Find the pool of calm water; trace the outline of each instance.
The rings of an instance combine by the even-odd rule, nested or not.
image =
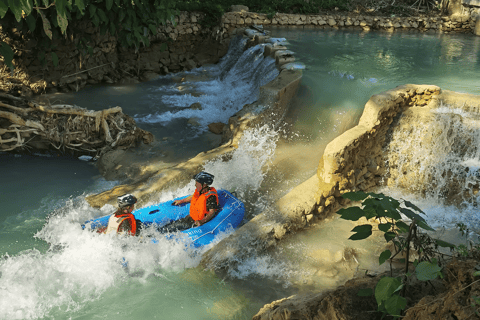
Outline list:
[[[350,226],[336,219],[289,239],[274,252],[238,261],[237,267],[220,274],[197,269],[201,253],[187,251],[181,244],[164,241],[154,245],[136,239],[104,237],[84,231],[79,226],[85,219],[113,212],[112,206],[92,210],[85,202],[85,195],[111,188],[116,182],[105,181],[91,164],[64,157],[17,156],[0,154],[0,201],[3,209],[0,215],[0,319],[249,319],[266,303],[301,291],[331,288],[343,283],[352,274],[334,257],[351,244],[346,240]],[[467,35],[452,35],[362,32],[352,31],[272,28],[272,36],[286,38],[297,60],[306,65],[298,93],[292,102],[283,127],[278,133],[265,128],[247,135],[231,162],[212,162],[207,168],[218,177],[213,185],[219,189],[236,179],[240,181],[236,187],[255,215],[294,187],[314,174],[324,148],[328,142],[355,124],[370,96],[406,83],[433,84],[449,90],[479,94],[479,38]],[[200,70],[163,78],[139,85],[98,87],[55,99],[70,101],[90,109],[119,105],[125,110],[142,104],[138,111],[127,111],[147,130],[158,129],[156,152],[162,152],[161,140],[170,130],[173,136],[172,150],[196,143],[199,149],[212,147],[200,139],[205,130],[186,123],[194,115],[203,127],[209,122],[222,121],[249,100],[262,82],[257,80],[253,89],[242,83],[245,60],[237,58],[237,62],[221,64],[213,71]],[[371,268],[368,252],[381,250],[373,243],[356,247],[360,268]],[[225,106],[228,93],[212,103],[221,82],[232,76],[230,91],[243,87],[243,93],[236,93]],[[193,191],[193,185],[172,186],[172,190],[154,196],[154,201],[162,201]],[[258,61],[259,72],[250,78],[269,79],[271,61]],[[205,112],[185,109],[199,98],[206,107]],[[261,55],[262,47],[251,50],[251,59]],[[126,257],[130,263],[127,271],[122,266],[121,260]],[[162,99],[172,89],[177,97]],[[239,66],[238,72],[228,73],[233,64]]]

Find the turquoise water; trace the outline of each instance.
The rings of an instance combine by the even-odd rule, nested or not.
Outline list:
[[[110,213],[115,209],[111,205],[100,209],[90,208],[84,200],[85,195],[111,188],[116,182],[104,181],[91,164],[68,158],[0,155],[0,202],[3,208],[0,220],[0,319],[249,319],[266,303],[308,289],[302,280],[307,278],[321,286],[322,277],[314,274],[315,265],[305,269],[288,256],[296,257],[313,243],[301,238],[288,244],[294,254],[268,254],[250,257],[225,272],[204,271],[197,267],[202,253],[186,250],[183,244],[164,240],[155,245],[137,238],[120,238],[98,235],[81,229],[80,223],[90,218]],[[298,61],[305,63],[307,67],[298,93],[291,105],[282,132],[273,132],[266,127],[247,134],[239,149],[229,162],[217,161],[207,164],[205,168],[217,176],[214,184],[216,188],[236,189],[253,215],[260,213],[277,198],[314,173],[324,147],[331,139],[355,124],[370,96],[405,83],[436,84],[445,89],[479,94],[479,39],[474,36],[370,33],[347,31],[329,31],[274,29],[274,35],[287,38]],[[206,72],[214,76],[211,82],[203,78],[205,70],[186,75],[197,80],[177,82],[173,76],[137,86],[111,86],[83,91],[69,97],[83,107],[95,109],[99,105],[120,105],[126,111],[137,103],[143,108],[133,114],[141,126],[158,129],[157,138],[176,128],[187,133],[186,137],[176,136],[175,146],[186,146],[197,133],[201,136],[206,123],[228,118],[229,114],[253,99],[259,83],[268,78],[270,61],[258,61],[259,72],[245,78],[243,59],[260,60],[261,47],[258,52]],[[215,92],[230,73],[237,76],[226,88],[236,88],[242,78],[245,82],[243,94],[236,92],[233,100],[238,99],[241,103],[227,104],[226,112],[219,111],[229,97],[227,90],[215,100]],[[152,201],[164,201],[193,191],[193,184],[172,186],[172,190],[154,195]],[[184,109],[196,101],[194,96],[201,96],[207,108],[203,112]],[[198,116],[203,129],[184,124],[192,116]],[[331,276],[325,282],[332,286],[339,285],[344,278]],[[161,98],[168,89],[176,92],[166,100]],[[123,257],[130,261],[128,270],[121,265]],[[168,103],[155,110],[153,101]],[[188,94],[181,94],[182,85],[189,85]],[[155,82],[161,93],[155,98]],[[201,140],[197,140],[198,148],[203,148]],[[257,87],[246,85],[254,81]],[[197,87],[198,77],[203,84]],[[227,73],[226,69],[240,72]]]

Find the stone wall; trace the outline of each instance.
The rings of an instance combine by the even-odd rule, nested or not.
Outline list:
[[[202,13],[191,13],[183,12],[176,19],[176,27],[170,22],[158,28],[158,34],[151,38],[151,46],[139,48],[138,52],[131,48],[122,48],[116,37],[107,33],[102,35],[92,22],[80,22],[72,28],[73,32],[67,39],[61,38],[54,41],[54,51],[58,58],[58,65],[54,66],[52,59],[52,52],[46,52],[45,59],[46,63],[42,64],[38,58],[37,40],[19,32],[17,29],[0,26],[0,38],[12,46],[16,54],[14,61],[16,68],[14,76],[5,76],[4,82],[1,89],[15,93],[19,92],[27,96],[33,93],[78,91],[87,84],[106,83],[132,83],[149,80],[161,74],[191,69],[207,63],[215,63],[227,52],[229,41],[228,37],[219,38],[218,33],[218,27],[210,29],[203,29],[199,22],[202,18]],[[85,41],[92,50],[80,46],[81,41]],[[169,45],[165,51],[165,44]]]
[[[267,26],[290,26],[320,28],[347,28],[358,29],[367,31],[372,30],[383,30],[387,31],[406,30],[424,32],[432,32],[447,33],[451,32],[472,33],[475,25],[478,12],[476,6],[465,10],[465,15],[434,17],[389,17],[375,16],[335,14],[329,15],[315,15],[293,14],[277,13],[271,18],[264,14],[248,12],[231,12],[225,13],[222,19],[221,29],[221,33],[227,38],[232,31],[240,26],[253,24]]]

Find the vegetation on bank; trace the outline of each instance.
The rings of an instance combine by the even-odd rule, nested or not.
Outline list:
[[[39,61],[45,61],[45,52],[52,50],[51,57],[54,65],[58,65],[58,58],[54,52],[56,40],[63,38],[74,38],[70,27],[77,22],[86,21],[91,21],[95,27],[99,27],[102,34],[108,33],[112,35],[116,35],[122,46],[138,48],[142,45],[149,47],[149,35],[157,33],[157,26],[172,20],[177,13],[175,6],[176,0],[152,0],[148,1],[136,0],[0,0],[0,18],[2,22],[3,32],[18,31],[22,34],[30,33],[38,42],[38,57]],[[0,39],[0,55],[4,57],[5,64],[13,69],[12,60],[15,54],[9,44]],[[77,47],[86,53],[91,52],[88,35],[75,40]]]
[[[38,60],[45,62],[45,53],[50,52],[53,64],[58,65],[58,58],[55,52],[55,40],[63,38],[67,39],[72,38],[71,26],[77,22],[90,21],[104,34],[116,35],[123,47],[133,47],[137,49],[143,46],[149,47],[149,36],[156,33],[157,27],[169,21],[174,22],[174,17],[180,11],[198,11],[206,14],[200,23],[205,27],[217,26],[223,13],[229,10],[232,5],[243,5],[248,7],[250,11],[264,13],[271,17],[277,13],[317,14],[332,11],[348,12],[383,15],[412,15],[423,13],[444,11],[449,1],[445,0],[398,0],[394,1],[380,0],[266,0],[262,1],[250,0],[79,0],[0,0],[0,18],[3,32],[30,34],[38,41]],[[10,69],[14,69],[13,60],[15,53],[7,39],[0,39],[0,57]],[[88,35],[75,39],[77,47],[85,54],[91,53]]]
[[[423,281],[429,284],[438,277],[443,278],[443,269],[452,257],[461,258],[479,258],[480,250],[480,244],[469,243],[457,246],[439,239],[432,238],[426,231],[436,231],[429,226],[421,215],[426,215],[422,210],[410,202],[405,200],[400,201],[382,194],[360,192],[345,193],[342,197],[354,201],[361,201],[361,207],[352,206],[348,208],[340,209],[337,213],[345,220],[357,221],[362,218],[379,223],[377,232],[383,232],[386,242],[390,244],[390,248],[383,251],[379,257],[379,266],[388,261],[390,265],[390,276],[381,277],[374,290],[370,289],[363,289],[358,292],[358,296],[374,296],[378,306],[377,311],[397,318],[402,316],[402,312],[407,308],[408,287],[414,280]],[[372,224],[368,223],[352,228],[354,234],[348,239],[353,240],[363,240],[372,235],[374,230]],[[472,296],[471,310],[475,315],[480,316],[480,297]],[[400,276],[394,276],[393,264],[403,264],[403,269]],[[468,236],[469,231],[464,224],[457,224],[458,227],[463,236]],[[449,248],[453,254],[446,254],[439,251],[439,247]],[[474,279],[480,277],[480,271],[476,271],[471,275]],[[406,223],[405,218],[411,221]]]

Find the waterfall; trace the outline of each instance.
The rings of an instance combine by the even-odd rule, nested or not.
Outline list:
[[[477,212],[479,198],[480,176],[480,115],[467,107],[460,108],[442,103],[438,108],[431,110],[422,110],[414,114],[407,110],[398,120],[398,124],[391,133],[390,140],[386,150],[388,171],[386,183],[390,189],[401,189],[422,198],[416,200],[423,202],[424,207],[429,208],[433,213],[432,222],[444,226],[460,222],[475,226],[479,220],[480,216]]]

